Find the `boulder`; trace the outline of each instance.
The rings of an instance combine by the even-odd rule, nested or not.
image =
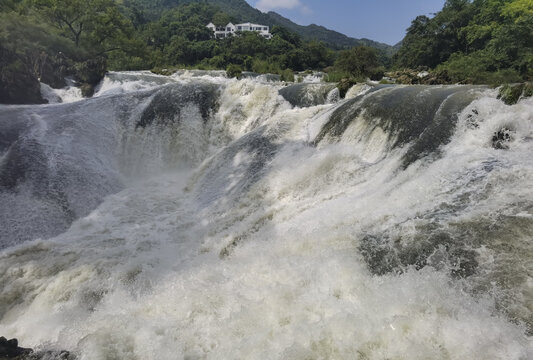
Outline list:
[[[28,355],[33,351],[30,349],[18,347],[18,340],[16,339],[7,340],[5,337],[0,337],[0,358],[4,359],[23,359],[27,355]]]
[[[70,62],[67,58],[62,52],[58,52],[56,56],[47,56],[45,60],[42,62],[40,78],[41,82],[46,84],[53,88],[58,89],[62,88],[68,85],[64,79],[69,75],[71,75]]]
[[[106,58],[101,57],[90,59],[85,61],[74,65],[74,76],[77,82],[79,82],[82,92],[83,97],[91,97],[94,93],[95,88],[104,77],[107,71],[106,69],[107,65],[106,62]]]
[[[16,339],[7,340],[5,337],[0,337],[0,359],[30,360],[75,360],[75,356],[67,351],[50,351],[52,350],[34,351],[29,348],[23,348],[18,346],[18,340]]]
[[[394,82],[398,84],[411,85],[415,85],[419,84],[424,85],[440,85],[451,84],[451,80],[446,70],[440,71],[433,71],[425,70],[421,71],[408,69],[403,69],[405,70],[391,72],[384,74],[388,77],[394,80]]]
[[[42,96],[40,90],[40,84],[38,79],[32,71],[19,60],[16,57],[12,52],[0,46],[0,104],[43,104],[48,102]]]
[[[533,83],[529,82],[524,83],[512,84],[506,84],[500,87],[498,98],[502,100],[505,104],[509,105],[513,105],[517,103],[521,98],[533,96]]]
[[[345,98],[346,94],[350,88],[357,84],[356,80],[355,80],[351,78],[343,78],[337,85],[338,90],[339,88],[339,92],[340,98]]]
[[[507,144],[513,140],[513,134],[511,130],[505,127],[499,130],[500,131],[495,132],[492,138],[492,147],[499,150],[505,150],[509,149],[509,144]]]

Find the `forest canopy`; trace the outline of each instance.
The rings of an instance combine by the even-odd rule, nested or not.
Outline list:
[[[431,19],[425,16],[419,16],[411,24],[403,41],[402,46],[394,58],[395,67],[415,68],[425,67],[447,72],[452,82],[484,83],[488,82],[517,81],[533,78],[533,0],[447,0],[442,10]]]

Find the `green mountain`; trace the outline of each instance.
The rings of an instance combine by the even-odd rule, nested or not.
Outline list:
[[[313,24],[306,26],[299,25],[284,17],[275,12],[270,12],[263,15],[266,15],[273,25],[279,25],[285,27],[291,31],[297,33],[305,40],[316,40],[323,41],[336,47],[343,48],[350,48],[356,46],[370,46],[388,52],[392,52],[392,46],[367,39],[358,39],[349,37],[341,33],[331,30],[319,25]]]
[[[277,25],[282,26],[299,35],[305,40],[315,40],[322,41],[334,48],[347,48],[364,45],[373,47],[381,50],[391,55],[394,51],[392,46],[367,39],[358,39],[352,38],[340,33],[315,24],[304,26],[297,24],[275,12],[264,13],[252,7],[244,0],[118,0],[128,7],[136,8],[143,11],[152,19],[157,18],[162,11],[181,5],[196,2],[200,2],[213,4],[217,6],[224,12],[231,16],[237,22],[254,22],[263,24],[271,27]]]

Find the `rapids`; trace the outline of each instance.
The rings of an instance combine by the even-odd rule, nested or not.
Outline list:
[[[21,345],[41,349],[68,349],[80,359],[529,359],[533,354],[533,99],[523,99],[511,107],[496,99],[496,90],[467,86],[355,86],[342,101],[328,85],[307,83],[289,86],[265,77],[226,79],[221,72],[180,72],[168,77],[142,72],[108,74],[91,99],[80,99],[72,88],[58,91],[42,86],[53,105],[0,107],[0,335],[18,338]],[[499,147],[494,145],[495,133],[508,133]]]

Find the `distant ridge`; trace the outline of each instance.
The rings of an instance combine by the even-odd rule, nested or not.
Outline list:
[[[347,36],[341,33],[316,24],[312,24],[307,26],[299,25],[277,13],[272,11],[263,15],[266,15],[276,25],[282,26],[300,35],[305,40],[316,40],[323,41],[336,47],[343,48],[347,48],[357,46],[368,46],[387,51],[391,51],[393,46],[367,39],[358,39]]]
[[[216,5],[222,10],[239,22],[253,22],[271,26],[277,25],[282,26],[299,35],[305,40],[315,40],[322,41],[335,48],[347,48],[364,45],[373,47],[381,50],[389,54],[394,52],[393,46],[367,39],[356,39],[318,25],[313,24],[307,26],[299,25],[273,11],[264,13],[251,6],[244,0],[123,0],[124,5],[135,5],[143,8],[155,14],[164,10],[184,4],[192,3],[196,2],[209,3]]]

